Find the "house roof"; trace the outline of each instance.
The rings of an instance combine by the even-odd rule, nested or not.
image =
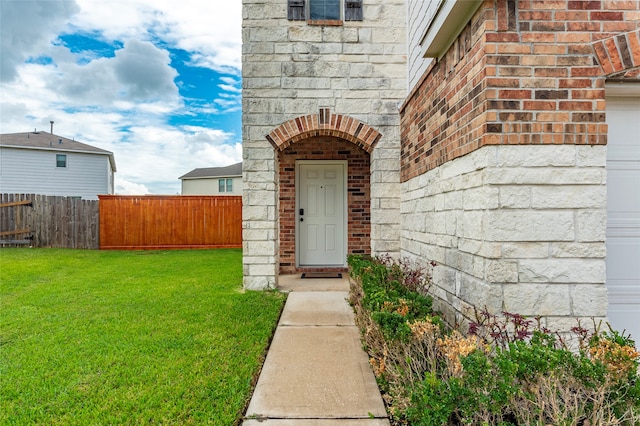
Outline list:
[[[210,178],[219,177],[235,177],[242,176],[242,162],[240,162],[235,164],[223,167],[197,168],[182,176],[178,178],[180,179]]]
[[[95,154],[108,156],[114,173],[116,169],[114,156],[112,152],[70,139],[66,138],[50,133],[41,131],[33,132],[2,134],[0,136],[0,147],[6,147],[23,149],[46,150]]]

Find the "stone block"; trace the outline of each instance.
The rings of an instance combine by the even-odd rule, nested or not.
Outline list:
[[[608,307],[607,289],[604,284],[602,285],[577,285],[572,288],[573,315],[580,317],[599,317],[606,316]]]
[[[605,273],[605,264],[604,260],[596,259],[523,259],[519,261],[519,281],[529,283],[543,282],[546,283],[604,283],[606,278]]]
[[[458,297],[469,304],[474,306],[480,310],[488,309],[491,312],[500,312],[502,308],[503,290],[501,285],[492,284],[465,274],[460,274],[460,284],[458,292]]]
[[[301,89],[331,89],[331,79],[324,77],[282,77],[282,87],[286,89],[288,88]]]
[[[349,90],[374,90],[387,89],[391,88],[391,78],[349,78]]]
[[[478,171],[490,166],[495,165],[495,147],[483,147],[467,155],[446,163],[439,167],[443,179],[447,179]]]
[[[455,218],[455,228],[451,229],[447,228],[449,234],[464,238],[480,240],[482,239],[482,234],[485,212],[483,211],[461,211],[456,214],[453,212],[447,213],[453,218]]]
[[[571,315],[571,301],[570,297],[569,286],[565,285],[551,284],[518,284],[516,285],[507,285],[503,287],[504,301],[504,311],[511,313],[515,313],[528,316],[564,316]]]
[[[473,210],[496,209],[499,205],[499,198],[500,190],[495,187],[488,187],[481,187],[464,190],[462,193],[463,197],[463,210]]]
[[[288,41],[293,42],[315,42],[319,43],[323,41],[323,34],[322,27],[318,26],[310,26],[306,25],[304,26],[293,26],[289,27],[287,33]]]
[[[343,50],[346,55],[356,55],[360,57],[354,62],[365,62],[369,59],[364,57],[366,55],[380,55],[384,54],[384,46],[381,44],[370,44],[359,43],[355,44],[345,44]],[[356,58],[352,58],[352,60]]]
[[[323,27],[322,36],[322,41],[326,43],[328,42],[341,43],[357,43],[359,40],[359,35],[358,28],[350,27]]]
[[[402,216],[402,222],[403,228],[412,232],[425,232],[426,230],[425,216],[422,214],[407,214]]]
[[[576,165],[580,167],[595,167],[606,168],[606,146],[590,145],[585,146],[576,146]]]
[[[518,263],[514,261],[500,260],[486,260],[485,279],[490,283],[514,283],[518,282]]]
[[[244,274],[243,283],[243,288],[246,290],[260,291],[272,289],[276,289],[276,277],[278,277],[274,275],[268,276],[255,276]]]
[[[275,241],[248,241],[246,246],[247,250],[247,256],[256,256],[260,255],[267,256],[274,256],[275,252]]]
[[[601,210],[579,211],[576,214],[576,240],[582,242],[605,242],[607,217],[606,210],[602,209]]]
[[[568,242],[564,243],[553,243],[550,247],[550,253],[552,257],[565,258],[605,258],[606,254],[606,246],[604,242],[588,243],[577,243]]]
[[[264,264],[254,263],[248,265],[250,275],[259,276],[275,276],[278,272],[275,263],[269,264]]]
[[[264,205],[260,206],[256,206],[244,205],[242,211],[243,217],[243,221],[264,221],[268,220],[268,206]]]
[[[574,213],[569,211],[547,211],[494,210],[486,212],[486,219],[484,232],[488,241],[521,242],[552,241],[573,241],[575,236],[574,221]]]
[[[479,278],[481,278],[483,274],[475,274],[475,266],[474,262],[475,256],[467,253],[462,252],[454,248],[446,250],[445,261],[446,265],[457,270],[473,276],[474,275]]]
[[[500,187],[499,192],[499,204],[501,208],[522,209],[526,209],[531,207],[531,186],[506,186],[504,187]]]
[[[549,243],[541,243],[524,242],[520,243],[502,243],[502,249],[503,257],[509,259],[524,259],[547,258],[549,257]]]
[[[490,168],[485,171],[485,183],[499,185],[560,185],[591,184],[602,184],[604,179],[603,170],[594,168],[576,168],[566,169],[513,167],[515,168]]]
[[[445,266],[438,266],[433,269],[432,276],[432,280],[435,286],[436,286],[451,294],[455,294],[456,288],[456,273],[454,269],[449,268]]]
[[[445,261],[446,255],[446,248],[435,245],[426,245],[422,244],[420,248],[420,256],[424,259],[436,262],[440,266],[446,265]]]
[[[606,187],[603,185],[574,185],[576,186],[566,185],[559,186],[536,186],[532,188],[532,208],[539,208],[578,209],[593,208],[606,208]]]
[[[247,42],[285,42],[289,41],[288,36],[288,28],[284,26],[265,26],[261,27],[254,27],[247,30],[242,38]]]
[[[458,238],[458,242],[457,246],[459,250],[468,253],[486,258],[499,258],[502,256],[501,245],[497,243],[486,242],[481,240],[462,238]]]
[[[462,192],[458,191],[450,192],[444,194],[444,210],[462,210],[463,206],[463,196]]]
[[[556,167],[567,167],[575,165],[576,151],[573,145],[550,146],[538,145],[521,145],[517,146],[500,146],[497,152],[497,167],[547,167],[551,166]]]

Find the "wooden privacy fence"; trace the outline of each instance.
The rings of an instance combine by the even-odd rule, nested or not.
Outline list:
[[[0,206],[0,241],[3,246],[9,246],[29,244],[35,247],[97,249],[99,237],[99,213],[98,200],[86,200],[73,197],[51,196],[36,194],[1,194]]]
[[[105,195],[100,197],[100,249],[168,249],[191,248],[235,248],[242,247],[242,197],[238,196],[129,196]]]

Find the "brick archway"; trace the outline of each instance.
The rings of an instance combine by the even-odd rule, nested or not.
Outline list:
[[[328,108],[321,108],[319,113],[296,117],[281,124],[265,137],[277,151],[282,151],[294,143],[316,136],[328,136],[337,137],[350,142],[371,154],[376,144],[382,135],[377,131],[368,125],[352,117],[340,114],[332,114]]]
[[[640,79],[640,30],[636,30],[629,32],[620,34],[597,41],[592,44],[597,62],[603,70],[603,74],[609,78],[636,80]]]

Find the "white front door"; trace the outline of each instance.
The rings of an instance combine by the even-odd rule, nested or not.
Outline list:
[[[640,96],[624,97],[610,97],[608,91],[606,117],[608,128],[607,165],[607,230],[606,235],[607,257],[607,282],[609,302],[608,318],[613,328],[620,331],[626,329],[639,346],[640,342]]]
[[[296,201],[297,209],[296,213],[298,242],[297,247],[298,265],[303,267],[312,266],[345,266],[346,260],[346,162],[340,161],[331,162],[325,161],[299,161],[297,165],[297,191]]]

